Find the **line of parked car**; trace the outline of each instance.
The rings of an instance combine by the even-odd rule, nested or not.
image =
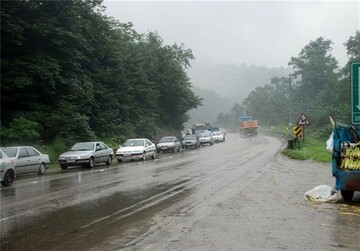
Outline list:
[[[225,142],[225,133],[219,132],[202,131],[198,134],[185,135],[181,142],[176,136],[166,136],[161,138],[157,144],[155,144],[147,138],[136,138],[127,140],[114,152],[113,148],[109,147],[105,143],[100,141],[88,142],[81,142],[74,144],[70,150],[60,155],[58,161],[61,169],[65,170],[69,167],[74,166],[80,166],[93,168],[95,164],[104,163],[108,166],[112,164],[113,158],[116,158],[118,162],[137,160],[145,160],[149,158],[155,159],[157,153],[164,152],[178,152],[183,148],[198,148],[205,144],[213,145],[216,142]],[[14,147],[2,147],[0,150],[1,184],[4,186],[11,186],[17,174],[31,173],[35,172],[40,175],[44,175],[50,163],[49,155],[42,153],[34,147],[28,146],[18,146]]]

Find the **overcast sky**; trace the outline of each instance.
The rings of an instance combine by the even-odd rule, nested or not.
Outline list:
[[[135,1],[105,0],[103,4],[107,7],[106,14],[113,17],[121,22],[132,22],[137,33],[145,33],[156,30],[166,44],[184,44],[185,48],[190,48],[199,63],[204,61],[231,64],[239,64],[244,63],[248,65],[275,67],[286,66],[292,56],[298,56],[302,48],[311,41],[321,36],[332,41],[334,49],[332,53],[342,67],[347,61],[346,51],[343,44],[360,29],[360,0],[348,1],[175,1]]]

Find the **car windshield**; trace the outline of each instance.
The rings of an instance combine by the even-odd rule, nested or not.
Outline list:
[[[215,131],[214,133],[213,131],[213,135],[221,135],[223,134],[219,131]]]
[[[188,135],[184,137],[184,140],[195,139],[196,139],[196,135]]]
[[[85,142],[81,143],[76,143],[71,149],[71,151],[90,151],[94,150],[94,143],[90,142]]]
[[[174,141],[174,138],[170,137],[164,137],[160,139],[159,143],[163,143],[172,142]]]
[[[201,135],[199,136],[204,137],[209,137],[210,135],[210,133],[201,133]]]
[[[144,140],[138,139],[134,139],[130,140],[127,140],[124,144],[123,146],[126,147],[143,146],[144,146],[145,142]]]
[[[10,157],[16,157],[18,149],[19,148],[13,147],[5,147],[7,148],[2,148],[3,151]]]

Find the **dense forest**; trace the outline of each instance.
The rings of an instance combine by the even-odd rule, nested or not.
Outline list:
[[[190,114],[196,119],[215,123],[228,129],[236,128],[240,115],[251,115],[259,121],[260,126],[294,124],[301,113],[305,112],[315,127],[322,128],[329,123],[329,115],[339,121],[350,123],[350,63],[360,60],[360,31],[343,43],[350,59],[345,67],[340,68],[332,53],[332,41],[319,36],[306,45],[297,55],[289,59],[289,69],[269,69],[265,67],[223,66],[212,72],[214,76],[210,82],[203,78],[208,68],[191,68],[190,63],[194,58],[192,51],[181,44],[165,45],[157,32],[141,34],[135,31],[131,23],[122,23],[105,15],[101,0],[65,1],[2,1],[1,6],[1,144],[47,144],[58,138],[69,144],[77,141],[96,139],[115,142],[131,137],[153,137],[160,132],[180,130],[191,123]],[[203,104],[211,112],[211,116],[195,109]],[[203,89],[201,82],[212,85],[215,92]],[[229,83],[234,83],[230,89],[222,88]],[[193,80],[188,77],[189,72],[193,74]],[[201,86],[193,86],[194,80]],[[220,108],[230,110],[222,113]],[[259,72],[266,74],[260,77]]]
[[[329,116],[333,117],[335,120],[351,124],[350,113],[351,83],[350,68],[351,62],[360,62],[360,31],[356,31],[355,35],[351,37],[344,43],[349,59],[345,67],[339,69],[337,61],[331,53],[332,49],[332,41],[321,37],[317,38],[306,45],[296,57],[291,57],[288,64],[294,72],[285,77],[274,76],[271,81],[263,86],[256,87],[246,98],[233,106],[229,112],[218,114],[216,123],[222,126],[230,128],[236,127],[240,115],[251,115],[258,120],[262,126],[295,124],[302,113],[305,113],[315,128],[322,129],[329,125]]]
[[[131,23],[121,23],[104,14],[104,8],[100,0],[76,1],[27,1],[2,1],[1,6],[1,144],[51,143],[56,138],[71,143],[82,140],[101,139],[117,139],[139,136],[152,138],[159,130],[180,130],[188,118],[188,111],[201,105],[202,99],[191,90],[192,85],[186,72],[193,57],[192,51],[181,45],[164,45],[161,37],[155,32],[140,34],[134,30]]]

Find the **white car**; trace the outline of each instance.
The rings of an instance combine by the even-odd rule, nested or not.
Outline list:
[[[14,161],[8,156],[7,155],[4,151],[0,149],[0,173],[1,171],[0,181],[3,186],[11,186],[16,176],[15,165]]]
[[[165,136],[160,139],[158,144],[156,145],[157,153],[169,151],[175,152],[176,151],[180,151],[181,147],[181,145],[177,137],[173,136]]]
[[[119,163],[120,162],[127,160],[145,160],[148,158],[147,157],[151,156],[152,160],[156,158],[156,148],[155,144],[148,139],[146,138],[136,138],[134,139],[129,139],[122,145],[120,147],[116,152],[116,156]]]
[[[90,168],[93,168],[95,164],[100,163],[106,163],[108,166],[112,164],[112,158],[114,154],[114,150],[106,145],[106,144],[100,141],[93,142],[80,142],[75,144],[71,149],[71,150],[60,155],[58,159],[61,169],[66,169],[70,166],[86,166]]]
[[[224,134],[220,131],[214,131],[212,134],[214,141],[215,142],[223,142],[225,141],[225,137]]]
[[[15,165],[16,173],[18,174],[33,173],[37,173],[42,176],[46,171],[49,166],[50,162],[49,155],[41,153],[41,152],[33,147],[29,146],[14,146],[12,147],[3,147],[2,150],[14,161]]]

